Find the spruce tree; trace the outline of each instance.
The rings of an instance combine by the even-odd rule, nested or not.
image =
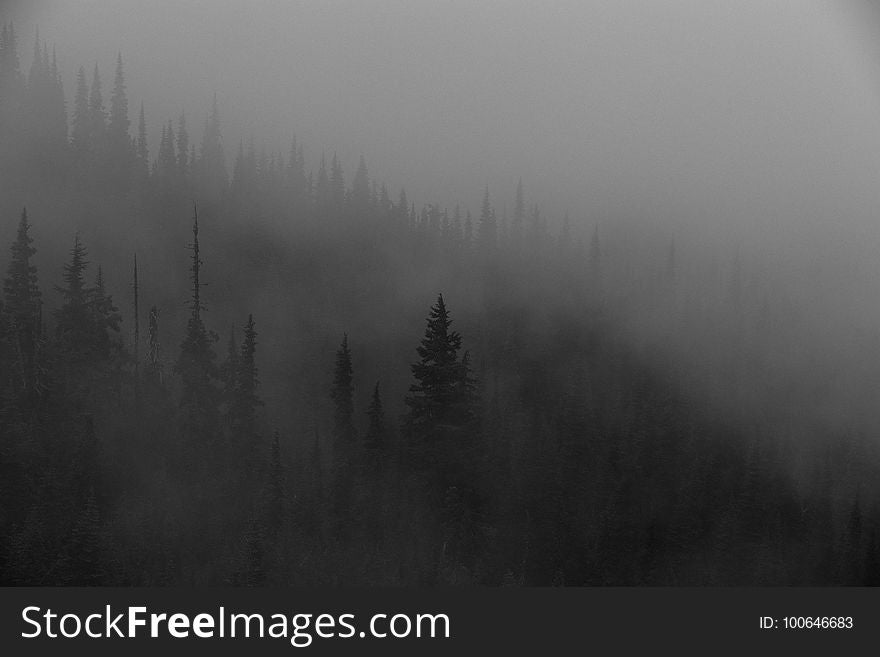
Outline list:
[[[97,271],[95,285],[91,292],[90,300],[93,318],[93,338],[94,356],[105,360],[111,355],[110,350],[113,332],[118,334],[122,318],[110,295],[106,292],[102,268],[99,264]]]
[[[234,423],[235,396],[238,380],[239,362],[240,356],[239,347],[236,342],[234,326],[230,328],[229,338],[227,344],[227,355],[225,360],[219,369],[219,373],[222,385],[222,400],[225,407],[224,421],[231,431]]]
[[[488,186],[486,186],[481,211],[479,222],[479,232],[478,237],[481,249],[484,253],[488,253],[495,247],[497,238],[497,228],[495,216],[490,204]]]
[[[331,161],[329,178],[330,194],[333,211],[338,219],[344,206],[345,196],[345,186],[343,169],[335,152]]]
[[[89,118],[90,136],[93,146],[100,149],[104,144],[104,139],[106,135],[107,123],[106,112],[103,99],[101,79],[97,63],[94,68],[92,82],[89,94]]]
[[[370,207],[370,194],[369,181],[366,164],[363,156],[361,156],[359,162],[358,168],[352,182],[352,192],[351,196],[352,202],[352,211],[357,215],[362,215],[368,211]]]
[[[56,312],[56,332],[59,344],[68,360],[74,362],[86,360],[90,355],[94,333],[94,318],[92,312],[92,290],[86,287],[84,273],[89,264],[87,250],[80,240],[77,232],[70,254],[70,262],[64,265],[63,276],[64,286],[56,286],[56,290],[62,295],[63,304]]]
[[[74,107],[71,132],[71,144],[74,151],[79,157],[87,153],[91,145],[90,132],[90,122],[89,95],[85,70],[81,66],[77,72],[76,90],[74,100]]]
[[[149,172],[149,154],[147,138],[147,132],[143,102],[141,103],[138,124],[138,133],[135,144],[138,172],[142,179],[146,179]]]
[[[189,160],[189,137],[186,125],[186,118],[184,112],[181,112],[178,122],[177,139],[177,167],[180,178],[185,181],[189,176],[192,164]]]
[[[207,199],[218,200],[226,189],[228,182],[228,178],[220,126],[220,117],[216,93],[213,99],[211,112],[206,122],[201,148],[201,156],[199,161],[200,185],[201,192]]]
[[[256,434],[256,409],[263,404],[257,394],[257,388],[259,384],[258,371],[255,360],[257,334],[253,317],[249,315],[247,323],[244,328],[244,336],[237,362],[236,381],[233,398],[232,419],[232,429],[235,437],[246,440],[245,446],[252,446],[251,440]]]
[[[110,111],[108,129],[108,138],[113,175],[116,180],[116,184],[124,184],[120,181],[126,181],[131,162],[131,139],[129,133],[130,123],[128,102],[121,53],[118,54],[113,87],[110,100]]]
[[[275,430],[271,445],[268,479],[266,486],[266,509],[265,507],[267,536],[270,540],[276,541],[281,531],[284,515],[285,498],[284,489],[284,474],[281,456],[279,431]]]
[[[344,335],[342,343],[336,353],[333,383],[331,390],[331,397],[334,406],[333,429],[333,500],[337,513],[343,514],[350,508],[353,485],[353,468],[355,456],[355,430],[353,422],[354,409],[353,404],[353,372],[350,351],[348,345],[347,335]]]
[[[331,396],[334,406],[334,440],[339,451],[345,453],[349,452],[354,441],[355,431],[353,420],[353,373],[351,356],[346,333],[339,348],[336,353],[333,383],[331,390]]]
[[[434,442],[444,436],[459,433],[473,422],[475,401],[473,393],[467,359],[458,356],[463,341],[461,335],[450,328],[452,322],[441,293],[430,312],[424,337],[417,349],[419,361],[410,366],[416,381],[410,388],[406,401],[409,410],[405,418],[407,427],[427,443]]]
[[[182,415],[182,427],[185,434],[206,440],[214,436],[217,425],[217,391],[213,382],[217,377],[217,369],[214,362],[216,357],[213,349],[214,337],[208,333],[201,317],[202,307],[200,293],[201,289],[200,272],[201,265],[198,235],[199,231],[197,209],[194,208],[193,235],[193,242],[190,247],[192,253],[191,276],[193,290],[190,303],[191,311],[180,353],[174,368],[175,373],[180,376],[182,385],[180,404]]]
[[[522,248],[523,231],[525,220],[525,206],[522,179],[520,178],[517,185],[515,203],[513,216],[511,224],[510,237],[514,251],[518,251]]]
[[[367,432],[364,439],[364,447],[370,455],[380,452],[385,448],[385,418],[381,399],[379,382],[376,382],[370,404],[367,410],[368,424]]]
[[[29,226],[26,207],[20,217],[16,239],[11,248],[11,259],[4,284],[3,323],[6,328],[12,358],[10,375],[14,377],[13,386],[19,390],[30,388],[33,382],[35,366],[36,344],[39,338],[40,324],[41,293],[38,286],[36,266],[31,261],[37,250],[32,246],[33,240],[29,234]]]

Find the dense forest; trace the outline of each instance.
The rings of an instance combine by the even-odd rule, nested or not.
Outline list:
[[[162,122],[160,143],[150,144],[144,107],[129,108],[122,55],[106,92],[99,69],[77,71],[72,99],[65,99],[57,54],[38,38],[25,73],[15,26],[6,22],[0,35],[0,226],[5,270],[0,315],[0,580],[7,585],[686,585],[880,585],[880,508],[877,504],[878,447],[856,433],[803,441],[772,418],[731,410],[739,372],[761,364],[741,348],[754,332],[779,332],[774,309],[746,284],[738,266],[718,287],[727,320],[749,304],[764,304],[755,326],[727,321],[705,330],[726,340],[711,387],[661,349],[636,339],[625,317],[636,299],[680,309],[686,321],[711,310],[685,293],[688,259],[670,235],[644,253],[595,222],[553,221],[527,200],[522,180],[511,183],[511,211],[485,187],[480,209],[422,205],[372,179],[362,157],[349,185],[338,157],[324,155],[311,170],[296,139],[280,153],[241,144],[228,153],[222,137],[221,103],[213,99],[197,145],[184,115]]]

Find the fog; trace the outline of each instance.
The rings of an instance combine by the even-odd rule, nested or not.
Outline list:
[[[526,181],[530,197],[557,221],[566,212],[589,223],[621,215],[668,222],[678,232],[697,225],[713,235],[758,240],[774,238],[790,245],[821,239],[849,248],[878,246],[876,177],[880,169],[880,60],[869,39],[877,37],[860,4],[817,2],[480,2],[317,2],[135,1],[36,1],[18,9],[22,44],[30,44],[36,24],[65,60],[90,69],[95,61],[108,78],[121,51],[128,75],[133,115],[143,99],[154,139],[161,123],[185,110],[195,133],[201,126],[214,93],[218,94],[229,158],[240,140],[283,151],[294,132],[306,146],[307,165],[315,170],[322,151],[338,152],[346,171],[352,171],[363,153],[374,177],[422,202],[451,206],[460,201],[475,211],[486,183],[494,197],[511,199],[517,179]],[[66,92],[72,94],[75,70],[63,70]]]
[[[671,239],[693,267],[684,284],[698,287],[698,296],[715,295],[701,267],[729,270],[733,261],[796,309],[801,319],[787,339],[827,356],[831,370],[848,370],[861,361],[880,326],[880,261],[875,255],[880,244],[880,55],[877,13],[868,2],[553,2],[263,2],[42,0],[8,5],[19,29],[23,70],[27,70],[35,30],[59,53],[69,114],[76,67],[98,65],[108,88],[118,52],[124,58],[133,131],[138,108],[144,103],[153,157],[162,125],[185,112],[193,140],[198,143],[213,95],[217,95],[229,171],[238,146],[283,154],[294,134],[305,151],[306,169],[316,175],[321,158],[338,154],[348,180],[364,155],[373,180],[386,184],[393,198],[402,187],[417,205],[462,206],[477,215],[486,186],[499,215],[512,213],[516,181],[523,179],[528,199],[556,229],[566,212],[582,237],[599,224],[605,237],[625,239],[638,267],[661,261]],[[637,302],[630,310],[638,339],[670,345],[667,322],[682,321],[668,306],[662,321]],[[858,382],[843,387],[847,399]],[[689,330],[681,338],[688,353]]]
[[[213,414],[235,415],[220,381],[232,369],[243,319],[254,313],[259,333],[260,419],[216,430],[232,441],[281,433],[281,448],[302,478],[296,495],[322,500],[321,464],[339,480],[347,472],[338,459],[339,420],[338,396],[326,395],[339,338],[351,341],[357,418],[379,380],[392,436],[414,430],[399,419],[411,404],[413,350],[429,305],[440,291],[449,299],[483,395],[476,428],[461,421],[503,465],[481,475],[495,487],[523,481],[549,440],[566,460],[568,431],[611,462],[583,457],[597,506],[571,512],[603,537],[607,507],[644,529],[693,511],[686,505],[649,517],[605,496],[628,466],[640,482],[652,463],[671,481],[677,468],[642,445],[676,436],[671,452],[695,460],[694,482],[714,478],[714,463],[785,462],[767,478],[792,483],[794,495],[834,497],[833,519],[811,518],[824,540],[839,542],[851,502],[877,494],[880,358],[880,15],[872,2],[670,0],[550,2],[429,1],[38,0],[2,4],[2,23],[14,19],[22,70],[21,103],[0,104],[0,135],[5,135],[0,188],[2,258],[22,204],[30,209],[48,325],[63,324],[61,265],[78,230],[123,312],[120,353],[131,350],[134,364],[117,355],[117,386],[140,404],[142,379],[152,383],[156,414],[130,429],[120,408],[97,405],[97,434],[123,462],[141,453],[112,437],[177,436],[185,447],[200,434],[185,422],[187,381],[170,368],[187,331],[188,260],[193,200],[201,210],[207,332],[226,374],[212,374]],[[87,146],[78,145],[73,126],[77,69],[100,69],[107,106],[119,55],[124,63],[131,137],[144,105],[149,158],[124,135],[113,150],[104,107],[88,109]],[[26,113],[44,101],[28,77],[36,32],[57,55],[71,132],[41,143],[42,122]],[[586,562],[535,567],[468,565],[465,581],[498,583],[506,574],[546,585],[568,567],[578,583],[676,580],[675,570],[633,575],[629,565],[600,578]],[[147,373],[131,327],[130,252],[139,253],[142,297],[162,308],[164,364]],[[814,578],[800,571],[758,570],[739,579],[724,570],[688,573],[686,582],[839,582],[842,575]],[[158,476],[147,459],[134,465],[145,488],[173,499],[200,485],[170,467]],[[220,182],[202,138],[215,97],[229,180]],[[195,160],[161,151],[165,127],[184,113]],[[375,581],[436,581],[426,555],[394,543],[386,552],[405,551],[419,577],[382,570]],[[524,542],[517,514],[547,491],[525,483],[523,497],[491,521]],[[215,536],[216,552],[192,582],[228,577],[224,541]],[[321,196],[318,168],[337,156],[345,183]],[[737,446],[759,443],[774,456],[694,446],[703,434]],[[363,156],[371,183],[388,186],[384,201],[354,181]],[[92,371],[55,353],[65,384]],[[242,495],[254,492],[253,453],[243,458]],[[302,181],[287,157],[294,136],[305,154]],[[322,563],[320,582],[347,560],[346,546]],[[520,228],[513,230],[519,180],[526,190]],[[116,544],[137,543],[137,531],[114,526]],[[322,501],[310,508],[324,537],[329,527]],[[422,526],[425,546],[449,527]],[[417,494],[407,512],[437,509]],[[322,543],[283,548],[325,555]],[[714,520],[742,511],[706,506]],[[561,488],[582,491],[583,480],[573,475]],[[59,386],[85,409],[80,390]],[[207,468],[235,470],[225,456]],[[844,448],[846,457],[827,457],[828,446]],[[462,563],[484,553],[470,545]],[[237,507],[232,532],[248,515]],[[880,504],[869,507],[880,532]],[[228,325],[233,347],[222,359]]]

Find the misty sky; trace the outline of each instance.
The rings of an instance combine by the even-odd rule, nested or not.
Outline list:
[[[133,122],[141,99],[145,100],[154,156],[159,124],[186,111],[191,133],[198,143],[212,94],[219,94],[228,156],[253,135],[257,147],[286,151],[294,131],[306,147],[307,166],[317,168],[322,149],[339,152],[350,182],[359,154],[366,156],[372,177],[389,184],[394,198],[402,185],[418,203],[464,204],[476,213],[486,183],[500,212],[505,201],[510,212],[516,180],[522,175],[530,201],[538,201],[553,221],[566,211],[589,223],[625,217],[647,217],[670,224],[678,232],[693,224],[709,226],[714,234],[781,237],[790,245],[817,236],[847,246],[880,244],[880,51],[872,45],[880,36],[864,2],[671,1],[543,2],[380,1],[326,2],[200,0],[37,0],[17,5],[23,64],[28,65],[35,24],[62,59],[68,105],[77,66],[100,64],[108,94],[117,50],[125,59]]]

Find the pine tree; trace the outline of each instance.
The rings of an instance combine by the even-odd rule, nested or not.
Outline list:
[[[110,150],[110,154],[114,175],[119,180],[127,180],[131,159],[131,141],[129,133],[130,126],[128,102],[121,53],[118,53],[113,89],[111,94],[109,123],[107,131]]]
[[[355,433],[353,422],[353,373],[350,348],[349,350],[347,335],[344,335],[342,343],[336,353],[333,384],[331,390],[331,398],[334,404],[334,438],[338,451],[349,452],[354,441]]]
[[[107,128],[107,119],[102,92],[102,83],[97,63],[94,68],[92,82],[89,94],[89,133],[92,144],[95,148],[100,150],[103,146]]]
[[[201,190],[204,197],[214,200],[219,199],[228,186],[228,177],[220,127],[220,117],[216,93],[213,99],[211,112],[206,122],[201,149],[201,157],[199,163]]]
[[[181,179],[185,180],[189,177],[192,164],[189,160],[189,137],[186,126],[186,120],[184,112],[181,112],[178,122],[177,139],[177,169]]]
[[[77,78],[71,134],[71,141],[74,152],[80,157],[88,152],[91,144],[91,122],[87,81],[84,68],[80,67],[77,74]]]
[[[441,534],[438,538],[445,546],[443,561],[454,568],[473,552],[469,542],[474,530],[472,519],[479,504],[475,491],[481,475],[476,469],[478,448],[475,384],[469,372],[469,355],[458,356],[463,340],[458,332],[451,330],[451,320],[441,294],[429,315],[425,335],[417,349],[419,360],[410,367],[417,382],[412,385],[405,402],[409,410],[404,418],[409,463],[416,473],[430,504],[436,510]]]
[[[522,179],[520,178],[517,185],[515,203],[513,216],[511,224],[510,235],[511,243],[516,253],[522,248],[523,231],[525,220],[525,206]]]
[[[160,188],[166,191],[174,190],[180,179],[178,175],[178,160],[175,151],[175,135],[172,121],[169,119],[163,130],[157,157],[157,166],[156,171]]]
[[[64,287],[56,286],[56,290],[62,294],[63,304],[56,312],[56,330],[58,341],[69,361],[75,362],[87,360],[90,355],[94,333],[94,319],[91,306],[92,291],[85,286],[84,273],[89,263],[88,254],[77,233],[70,254],[70,262],[64,265],[63,277]]]
[[[33,240],[29,234],[29,226],[26,207],[22,212],[18,227],[17,237],[11,248],[11,259],[4,284],[3,322],[7,329],[13,360],[10,375],[14,377],[13,388],[20,390],[32,388],[35,370],[36,346],[40,331],[40,322],[41,294],[38,286],[37,268],[31,261],[37,250],[32,246]]]
[[[540,254],[543,252],[544,240],[544,228],[543,223],[538,206],[535,203],[531,213],[528,238],[529,245],[533,253]]]
[[[235,437],[246,440],[245,446],[249,446],[256,433],[256,409],[263,404],[257,394],[257,388],[259,384],[258,371],[255,360],[257,334],[253,317],[249,315],[247,323],[244,328],[244,335],[236,370],[236,380],[232,413],[232,429]]]
[[[154,304],[149,310],[148,327],[149,350],[148,357],[148,369],[155,381],[161,385],[164,381],[159,334],[159,309]]]
[[[133,279],[132,283],[133,293],[133,345],[135,372],[137,373],[140,362],[140,333],[139,310],[139,286],[138,277],[137,254],[133,255]]]
[[[355,445],[356,434],[353,422],[354,409],[353,402],[353,373],[351,355],[346,334],[336,354],[333,383],[330,394],[334,406],[333,429],[333,498],[336,511],[341,514],[350,508],[353,485],[353,468],[355,456]]]
[[[497,229],[495,216],[490,204],[488,186],[486,186],[481,211],[479,223],[479,233],[478,237],[481,249],[484,253],[488,253],[495,248],[497,239]]]
[[[329,177],[330,195],[333,211],[338,219],[344,206],[345,196],[345,185],[342,167],[335,152],[331,161]]]
[[[106,293],[102,268],[99,264],[97,271],[95,285],[91,292],[91,297],[90,301],[92,310],[94,331],[92,337],[95,357],[106,359],[110,356],[110,347],[113,333],[118,333],[120,329],[121,316],[112,300],[112,296]]]
[[[385,446],[385,418],[380,393],[379,382],[376,382],[370,404],[367,410],[368,426],[364,441],[364,446],[368,454],[368,459],[382,451]]]
[[[288,184],[292,203],[295,210],[301,212],[306,208],[308,195],[307,190],[307,183],[305,171],[305,164],[302,151],[302,146],[297,144],[295,135],[292,139],[287,167],[287,172]]]
[[[267,537],[274,542],[281,532],[285,509],[284,474],[281,456],[279,431],[275,430],[271,445],[268,479],[266,486],[266,519]]]
[[[361,155],[357,170],[352,182],[352,192],[351,196],[352,202],[352,209],[355,215],[363,215],[368,212],[370,205],[370,193],[368,173],[364,157]]]
[[[149,173],[149,154],[147,138],[147,132],[143,102],[141,103],[138,124],[138,133],[135,144],[135,149],[137,161],[137,168],[142,180],[146,180]]]
[[[50,69],[50,85],[48,107],[46,111],[48,115],[48,128],[51,141],[55,146],[57,155],[63,153],[66,149],[68,137],[68,121],[62,80],[58,65],[54,46],[53,45]]]
[[[419,360],[410,367],[417,382],[411,386],[405,402],[409,409],[406,419],[407,427],[428,442],[434,441],[445,434],[456,433],[470,425],[474,419],[474,400],[467,359],[459,358],[458,354],[462,344],[462,335],[450,328],[452,323],[442,295],[431,309],[424,338],[417,349]]]
[[[24,88],[24,80],[21,74],[16,35],[14,23],[4,23],[0,35],[0,121],[10,121],[14,119],[17,110],[16,102]]]
[[[238,381],[238,375],[240,363],[240,352],[238,344],[236,342],[234,325],[230,329],[229,339],[227,345],[227,356],[220,368],[219,373],[223,389],[222,396],[223,402],[225,406],[225,422],[231,431],[234,423],[233,412],[234,414],[236,389]]]
[[[214,362],[216,357],[213,348],[214,338],[207,332],[201,317],[202,307],[200,295],[202,284],[200,280],[200,271],[201,265],[198,236],[199,230],[197,209],[194,209],[193,234],[194,238],[190,248],[192,255],[191,275],[193,290],[190,304],[191,313],[174,371],[181,377],[182,387],[180,403],[182,414],[182,426],[185,433],[206,440],[216,435],[217,419],[217,391],[213,383],[217,376],[217,369]]]
[[[20,79],[20,64],[17,45],[17,39],[14,24],[10,22],[3,25],[2,34],[0,34],[0,82],[3,86],[1,88],[10,87],[21,81]]]
[[[333,200],[329,177],[327,172],[325,158],[322,153],[320,165],[315,186],[315,206],[317,218],[322,221],[326,221],[332,216],[333,208]]]

